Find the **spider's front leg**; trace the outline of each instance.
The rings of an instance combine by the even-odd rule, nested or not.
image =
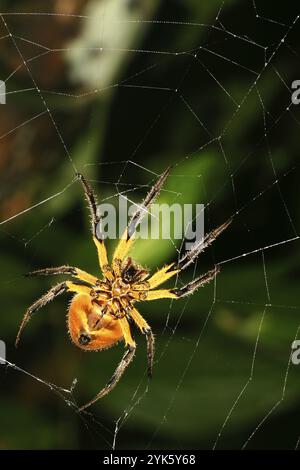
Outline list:
[[[93,239],[97,249],[99,262],[100,267],[105,277],[109,280],[113,280],[113,274],[111,269],[108,264],[107,250],[105,246],[103,233],[101,231],[101,227],[102,215],[98,213],[97,207],[98,205],[96,196],[93,190],[90,185],[87,181],[82,174],[78,173],[77,176],[81,183],[89,206],[91,216],[92,228]]]
[[[128,254],[128,253],[131,248],[134,241],[134,236],[137,227],[145,215],[148,214],[150,207],[159,194],[165,182],[171,171],[171,167],[168,167],[160,176],[157,181],[147,194],[143,202],[139,204],[137,210],[132,217],[119,242],[114,253],[113,258],[113,263],[114,267],[118,272],[120,262],[124,260]]]
[[[219,266],[216,266],[215,268],[200,276],[184,286],[180,288],[166,289],[161,289],[149,291],[145,300],[149,301],[154,300],[166,298],[170,298],[177,299],[193,294],[196,290],[206,284],[211,282],[216,276],[220,270]]]
[[[192,264],[207,247],[211,245],[216,238],[228,227],[232,220],[232,217],[224,223],[207,234],[202,241],[195,245],[192,249],[182,256],[176,261],[160,269],[147,280],[148,289],[151,290],[162,284],[172,277],[186,269]],[[181,289],[164,289],[151,292],[148,293],[147,300],[152,300],[158,298],[163,298],[165,295],[168,298],[178,298],[194,292],[199,287],[211,281],[216,276],[220,269],[218,265],[214,269],[199,277]]]

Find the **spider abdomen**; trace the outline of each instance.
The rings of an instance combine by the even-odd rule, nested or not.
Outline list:
[[[75,345],[85,350],[98,350],[108,348],[112,346],[124,337],[119,323],[114,316],[109,313],[103,314],[102,306],[97,304],[87,295],[79,294],[74,296],[73,300],[71,302],[68,313],[68,327],[71,338]]]

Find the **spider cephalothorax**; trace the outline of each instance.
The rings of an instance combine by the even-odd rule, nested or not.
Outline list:
[[[127,258],[123,263],[115,262],[116,269],[112,270],[107,267],[106,272],[106,278],[103,280],[97,279],[90,290],[89,295],[78,295],[74,297],[69,308],[68,325],[71,338],[76,345],[85,350],[93,350],[106,348],[111,346],[122,338],[122,330],[116,321],[130,316],[135,301],[147,299],[147,283],[142,281],[149,275],[147,270],[142,268],[135,263],[131,258]]]
[[[206,235],[204,239],[177,260],[165,266],[150,276],[148,270],[140,266],[127,255],[133,244],[135,231],[143,216],[160,191],[170,171],[169,167],[160,177],[154,186],[150,190],[145,199],[131,219],[114,253],[111,265],[109,265],[107,254],[101,230],[101,216],[97,211],[97,202],[95,194],[89,184],[82,175],[78,173],[78,178],[82,185],[89,205],[91,215],[93,239],[97,249],[100,268],[102,274],[101,278],[90,274],[76,267],[66,266],[42,269],[31,272],[28,276],[41,275],[69,275],[75,279],[71,281],[65,281],[56,285],[29,307],[25,314],[17,335],[16,344],[18,343],[23,329],[31,317],[33,313],[62,293],[67,292],[74,293],[68,312],[68,328],[72,341],[80,348],[87,351],[95,351],[104,349],[112,346],[123,339],[125,343],[126,350],[120,362],[108,383],[93,399],[80,409],[84,409],[111,391],[117,383],[134,356],[136,344],[132,337],[129,322],[134,322],[147,339],[148,375],[152,374],[154,351],[154,337],[150,326],[134,306],[136,302],[168,298],[177,299],[192,294],[195,290],[214,279],[219,271],[219,265],[182,287],[170,289],[156,289],[163,283],[185,269],[196,260],[200,253],[215,240],[218,235],[222,233],[229,224],[230,220]]]

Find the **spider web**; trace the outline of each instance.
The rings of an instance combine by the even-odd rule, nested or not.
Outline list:
[[[296,284],[291,281],[286,293],[280,291],[280,285],[290,273],[286,260],[295,257],[293,268],[297,274],[296,254],[298,246],[297,207],[287,196],[289,185],[296,182],[298,166],[292,158],[283,164],[285,148],[295,151],[299,125],[298,109],[291,102],[291,85],[299,63],[297,40],[299,33],[299,13],[296,6],[278,6],[274,12],[267,2],[246,1],[243,10],[237,2],[211,2],[212,7],[189,16],[179,1],[164,8],[158,2],[148,9],[145,2],[84,2],[84,7],[64,12],[50,6],[48,10],[2,11],[0,47],[12,56],[9,75],[5,77],[7,108],[11,100],[20,107],[31,97],[35,104],[28,115],[20,121],[14,116],[2,124],[0,139],[4,149],[14,138],[16,153],[27,128],[35,135],[44,121],[64,172],[58,182],[45,185],[46,191],[20,210],[12,211],[1,220],[1,234],[5,243],[32,264],[47,233],[55,237],[56,229],[60,230],[58,201],[62,204],[76,193],[76,171],[96,171],[104,177],[90,180],[97,192],[104,186],[105,194],[101,201],[115,201],[118,196],[137,201],[153,183],[159,171],[143,153],[163,149],[162,137],[172,125],[175,132],[169,161],[175,164],[170,184],[161,194],[171,202],[182,201],[183,193],[175,188],[199,185],[205,201],[205,222],[208,230],[230,216],[234,216],[233,224],[206,256],[208,262],[221,264],[222,270],[213,284],[190,298],[153,307],[143,303],[141,310],[150,323],[153,317],[157,343],[154,380],[147,383],[142,343],[139,339],[138,356],[117,388],[106,401],[80,414],[76,394],[86,383],[78,375],[84,367],[99,377],[99,389],[106,381],[100,370],[108,355],[112,372],[120,354],[120,348],[81,359],[66,372],[70,379],[67,387],[64,371],[56,375],[50,370],[60,368],[51,355],[44,370],[24,356],[25,344],[10,358],[10,351],[1,372],[3,382],[10,391],[17,382],[27,396],[21,407],[31,402],[25,389],[35,390],[36,381],[50,391],[51,401],[61,400],[60,411],[69,433],[76,426],[87,431],[82,446],[112,449],[136,446],[134,430],[139,431],[138,446],[149,449],[158,447],[219,449],[233,447],[243,449],[261,447],[280,447],[281,438],[272,432],[272,425],[282,418],[290,449],[299,447],[300,432],[291,411],[297,402],[299,371],[291,362],[291,344],[299,337],[300,323]],[[146,117],[141,126],[124,135],[121,122],[114,134],[125,142],[122,159],[114,160],[108,144],[105,162],[72,148],[68,123],[74,107],[95,100],[99,109],[117,90],[123,115],[143,111]],[[49,87],[44,89],[40,83],[44,81],[43,60],[48,56],[62,57],[74,84],[56,89],[49,78]],[[77,29],[76,40],[45,44],[42,27],[32,34],[34,24],[51,27],[57,21]],[[2,281],[4,298],[12,285],[21,286],[23,279],[13,265]],[[198,261],[189,272],[176,280],[177,286],[197,277],[203,261]],[[174,240],[168,240],[163,246],[169,256],[178,256],[183,247]],[[241,126],[249,130],[247,148],[234,147]],[[190,442],[184,438],[194,414],[199,423]],[[96,39],[88,40],[85,33],[94,22],[97,26]],[[190,128],[194,129],[193,137],[177,150],[178,144]],[[17,73],[22,73],[26,88],[16,89]],[[95,105],[89,118],[89,129],[100,112]],[[24,227],[25,237],[20,238],[20,228],[31,217],[32,227]],[[201,166],[207,156],[215,159],[212,172],[209,164]],[[175,70],[172,79],[165,71],[168,66]],[[184,128],[180,129],[179,116],[187,120]],[[57,118],[57,109],[62,110],[66,119]],[[91,55],[91,64],[78,65]],[[240,11],[239,23],[230,15]],[[47,175],[47,166],[40,165],[42,174]],[[277,208],[269,214],[270,202]],[[219,212],[224,212],[223,220],[217,220]],[[111,30],[120,32],[115,40]],[[33,392],[39,401],[46,398]],[[227,76],[236,76],[236,81],[229,81]],[[40,326],[46,321],[41,312]],[[19,180],[20,192],[26,186]],[[191,320],[193,332],[186,327]],[[93,147],[89,140],[83,146]],[[52,265],[58,264],[53,254]],[[64,308],[61,302],[55,310]],[[16,329],[15,321],[9,328]],[[56,330],[49,330],[56,337]]]

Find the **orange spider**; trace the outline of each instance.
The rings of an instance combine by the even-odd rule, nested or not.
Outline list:
[[[148,368],[148,376],[152,375],[154,352],[154,338],[151,328],[135,307],[135,302],[167,298],[177,299],[191,294],[201,286],[213,280],[219,271],[218,266],[204,274],[182,287],[170,289],[155,289],[160,285],[192,264],[201,252],[209,245],[224,231],[231,221],[229,220],[205,236],[204,240],[176,261],[163,267],[150,277],[148,271],[128,257],[128,253],[134,241],[134,233],[143,216],[159,193],[170,171],[168,167],[149,192],[141,205],[131,219],[114,253],[111,267],[108,263],[107,253],[101,231],[101,216],[97,211],[97,199],[90,185],[81,174],[76,175],[82,184],[91,214],[93,239],[97,249],[100,267],[103,275],[102,279],[88,273],[76,267],[66,266],[42,269],[31,272],[27,276],[65,274],[73,277],[75,281],[67,281],[57,284],[27,309],[17,335],[16,346],[19,342],[22,331],[30,319],[33,313],[62,293],[67,292],[74,293],[68,312],[68,327],[72,341],[81,349],[93,351],[102,350],[112,346],[123,339],[125,343],[126,350],[113,375],[104,388],[90,401],[79,410],[86,408],[111,391],[115,386],[134,357],[136,344],[131,335],[129,321],[133,321],[146,336],[147,344]]]

